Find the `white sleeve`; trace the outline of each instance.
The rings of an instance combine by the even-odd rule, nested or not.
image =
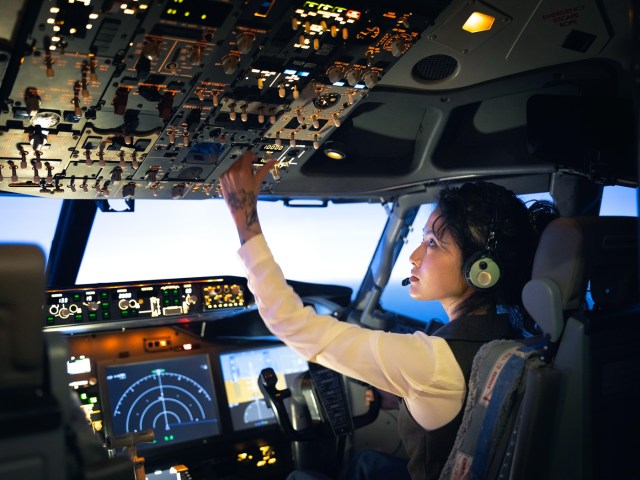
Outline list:
[[[461,370],[445,340],[418,332],[411,334],[397,334],[368,329],[340,321],[330,316],[317,314],[312,307],[305,307],[300,298],[287,283],[279,267],[275,262],[263,236],[259,235],[246,242],[238,252],[245,266],[249,287],[254,294],[261,317],[270,331],[306,359],[316,362],[350,377],[361,380],[383,390],[404,398],[410,411],[418,423],[428,429],[438,428],[453,419],[462,406],[466,386]]]

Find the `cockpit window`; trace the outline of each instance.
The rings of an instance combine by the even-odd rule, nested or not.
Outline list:
[[[215,275],[245,275],[235,254],[240,245],[236,231],[223,201],[151,201],[136,201],[134,212],[105,213],[98,210],[77,280],[78,284],[124,281],[200,277]],[[349,286],[356,290],[363,278],[386,221],[386,211],[378,204],[330,204],[325,208],[289,208],[278,202],[261,202],[258,208],[264,233],[274,254],[288,279]]]
[[[62,200],[56,199],[45,199],[30,197],[24,197],[2,196],[0,200],[0,211],[2,215],[2,228],[0,228],[0,243],[28,243],[37,245],[43,250],[46,259],[48,258],[56,228],[58,218],[62,204]]]
[[[603,190],[603,195],[600,212],[600,216],[638,216],[638,189],[634,188],[618,186],[606,186]]]

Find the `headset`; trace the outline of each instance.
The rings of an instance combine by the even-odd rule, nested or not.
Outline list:
[[[487,290],[495,286],[500,279],[500,268],[496,258],[496,250],[497,244],[495,228],[498,220],[494,217],[490,226],[488,238],[484,249],[470,256],[465,263],[463,269],[465,279],[468,284],[477,290]],[[496,217],[497,217],[497,208],[496,210]]]

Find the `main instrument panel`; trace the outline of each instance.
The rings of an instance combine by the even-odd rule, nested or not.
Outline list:
[[[203,199],[220,195],[216,179],[245,150],[257,152],[260,164],[273,158],[278,161],[264,189],[275,192],[282,177],[294,173],[330,136],[389,69],[417,41],[430,19],[409,9],[409,4],[352,1],[332,5],[310,1],[138,0],[46,0],[25,5],[22,24],[14,48],[1,53],[5,74],[1,94],[4,104],[0,114],[0,190],[37,196],[81,199],[140,198]]]
[[[136,282],[108,285],[92,285],[63,289],[51,289],[47,291],[45,310],[45,328],[49,330],[70,331],[74,332],[104,329],[110,330],[132,326],[159,325],[201,320],[207,320],[232,316],[247,309],[252,303],[252,296],[247,287],[246,279],[239,277],[226,277],[160,281],[140,283]]]

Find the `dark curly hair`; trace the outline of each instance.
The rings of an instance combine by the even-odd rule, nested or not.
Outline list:
[[[521,295],[525,283],[530,279],[535,252],[540,234],[549,222],[558,216],[558,211],[552,203],[544,201],[534,202],[529,208],[511,191],[499,185],[486,182],[469,182],[458,187],[448,186],[440,191],[437,200],[439,215],[434,224],[434,234],[440,237],[446,229],[462,251],[463,267],[466,261],[486,249],[490,232],[494,233],[494,250],[492,254],[500,269],[500,281],[491,289],[478,289],[455,308],[456,315],[465,316],[482,309],[509,314],[513,325],[525,334],[536,333],[535,325],[522,306]]]

